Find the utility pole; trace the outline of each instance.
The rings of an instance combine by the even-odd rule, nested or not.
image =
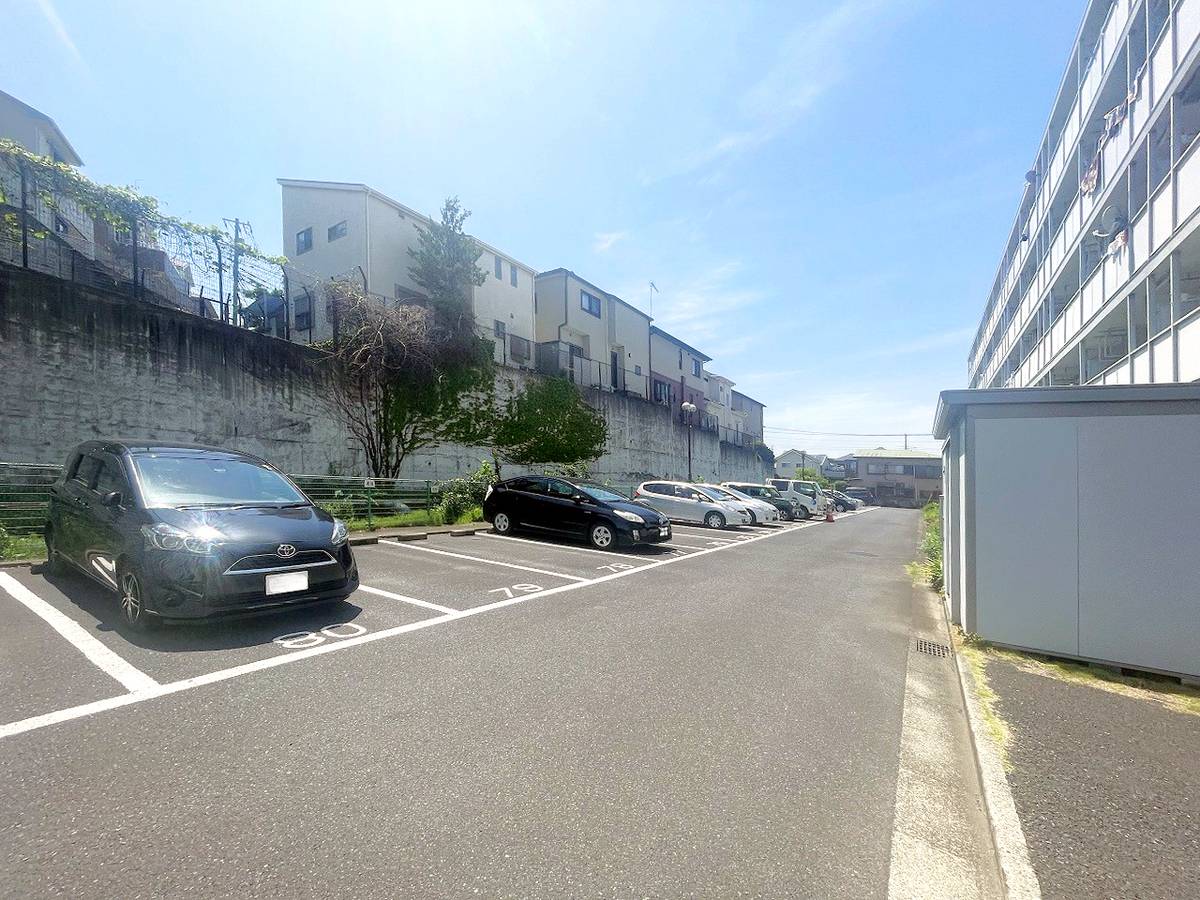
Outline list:
[[[239,282],[240,228],[240,219],[234,218],[234,242],[232,266],[232,293],[230,311],[231,324],[237,324],[234,304],[240,305],[238,300]]]

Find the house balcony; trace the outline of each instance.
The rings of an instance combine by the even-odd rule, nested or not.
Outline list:
[[[630,370],[587,357],[579,346],[560,341],[553,341],[536,344],[536,371],[546,375],[567,377],[579,387],[650,399],[650,374]]]

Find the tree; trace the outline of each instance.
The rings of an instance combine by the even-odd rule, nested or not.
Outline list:
[[[494,346],[475,333],[471,299],[472,287],[482,284],[486,274],[477,266],[479,246],[461,230],[468,213],[460,208],[457,198],[447,199],[439,222],[418,229],[418,247],[410,250],[414,263],[409,269],[415,282],[427,292],[426,300],[391,306],[366,295],[356,280],[332,281],[325,286],[331,320],[338,322],[331,400],[363,450],[373,475],[396,478],[406,457],[419,450],[447,442],[477,443],[484,437],[494,404]]]
[[[607,424],[603,415],[588,405],[576,385],[566,378],[554,377],[535,380],[510,398],[489,424],[489,434],[486,444],[492,448],[498,478],[501,462],[525,466],[552,464],[573,466],[593,460],[602,454],[607,440]]]

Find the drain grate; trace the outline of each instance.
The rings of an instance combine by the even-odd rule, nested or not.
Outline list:
[[[924,639],[918,638],[916,647],[917,651],[941,658],[947,657],[951,655],[951,648],[946,645]]]

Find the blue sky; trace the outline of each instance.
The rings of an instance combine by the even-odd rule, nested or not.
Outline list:
[[[253,2],[155,3],[6,0],[9,35],[0,87],[55,118],[97,180],[135,186],[160,198],[169,212],[203,223],[237,215],[250,221],[264,250],[281,252],[278,176],[362,182],[430,214],[453,192],[473,211],[469,230],[538,270],[563,266],[645,308],[651,278],[661,290],[652,309],[658,323],[715,358],[709,366],[767,405],[767,428],[859,433],[928,431],[938,390],[965,385],[966,354],[1084,5],[1082,0],[912,0],[770,3],[361,3]],[[891,439],[807,436],[769,429],[768,444],[829,453],[899,442]]]

